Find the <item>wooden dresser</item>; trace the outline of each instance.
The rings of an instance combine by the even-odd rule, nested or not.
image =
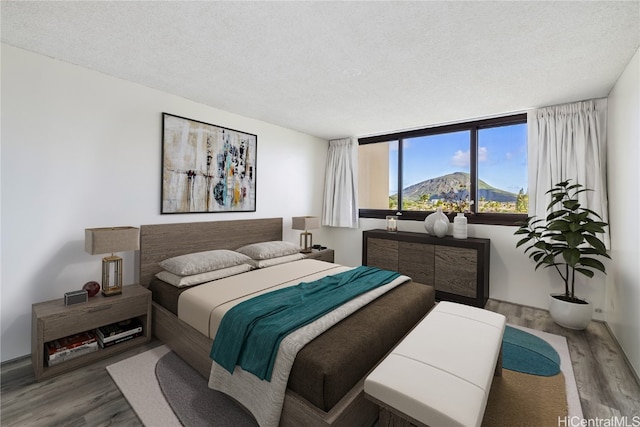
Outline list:
[[[434,286],[437,300],[445,300],[459,302],[483,308],[489,296],[490,240],[477,238],[455,239],[450,236],[439,238],[425,233],[405,232],[388,232],[384,230],[369,230],[363,232],[363,264],[399,272],[410,277],[417,282]]]

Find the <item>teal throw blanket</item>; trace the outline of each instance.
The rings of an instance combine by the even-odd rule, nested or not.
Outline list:
[[[388,283],[399,276],[399,273],[365,266],[361,266],[345,272],[325,277],[316,281],[308,282],[263,294],[238,304],[226,313],[221,322],[210,353],[211,358],[232,374],[236,365],[262,379],[270,381],[280,342],[291,332],[316,320],[335,308],[364,293]]]

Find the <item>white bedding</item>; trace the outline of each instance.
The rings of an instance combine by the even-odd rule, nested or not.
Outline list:
[[[293,262],[256,270],[214,281],[193,287],[181,294],[178,303],[178,317],[209,338],[214,339],[221,320],[225,313],[235,305],[252,297],[284,287],[296,285],[303,281],[314,281],[326,276],[349,270],[351,268],[316,260],[306,259]]]
[[[209,381],[209,387],[223,392],[243,404],[254,416],[261,427],[278,427],[290,371],[298,351],[316,337],[340,321],[383,294],[410,279],[405,276],[401,276],[391,282],[359,296],[322,317],[290,334],[281,342],[275,362],[271,381],[264,381],[236,366],[233,375],[213,361]],[[225,313],[235,305],[254,296],[277,289],[319,279],[326,276],[349,270],[351,268],[315,260],[304,260],[298,261],[249,272],[197,286],[181,294],[178,305],[178,316],[205,335],[214,338],[221,320]]]

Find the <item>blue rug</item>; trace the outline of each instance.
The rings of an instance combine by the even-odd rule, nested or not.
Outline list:
[[[503,368],[532,375],[545,376],[552,376],[557,375],[560,371],[560,357],[556,351],[552,346],[542,339],[526,332],[506,325],[503,341]]]

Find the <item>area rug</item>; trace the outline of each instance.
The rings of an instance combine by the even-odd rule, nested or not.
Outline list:
[[[503,338],[503,368],[513,371],[533,375],[549,377],[557,375],[561,372],[560,365],[560,357],[557,351],[546,341],[526,331],[510,326],[506,326]]]
[[[208,389],[205,379],[163,345],[156,348],[109,366],[107,370],[144,425],[149,426],[185,427],[208,426],[226,427],[231,426],[255,426],[255,420],[234,401],[215,391]],[[503,377],[494,377],[483,423],[484,427],[510,425],[533,426],[558,425],[558,415],[563,409],[569,417],[583,417],[567,344],[564,337],[520,327],[513,327],[540,338],[550,345],[560,357],[560,374],[548,377],[503,369]]]

